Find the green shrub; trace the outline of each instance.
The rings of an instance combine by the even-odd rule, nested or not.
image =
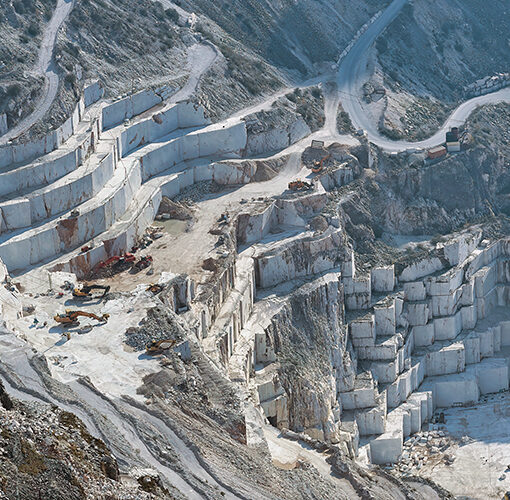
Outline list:
[[[21,86],[18,84],[17,83],[10,85],[7,89],[7,95],[10,97],[16,97],[21,91]]]
[[[31,36],[34,37],[40,34],[40,29],[37,23],[33,22],[32,22],[27,29],[27,33]]]
[[[172,8],[169,8],[165,10],[165,13],[167,17],[168,18],[175,23],[177,23],[179,19],[179,15],[177,11],[176,10]]]

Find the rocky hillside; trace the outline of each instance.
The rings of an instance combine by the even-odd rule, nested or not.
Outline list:
[[[29,72],[37,60],[38,48],[41,42],[41,34],[44,26],[49,20],[56,5],[56,0],[17,0],[0,3],[0,115],[6,113],[9,126],[31,111],[32,102],[39,94],[42,88],[43,80],[32,76]]]
[[[134,472],[129,481],[121,478],[117,462],[103,442],[90,435],[83,424],[75,415],[42,403],[23,403],[12,399],[8,396],[0,382],[0,498],[13,499],[36,500],[44,498],[59,500],[81,500],[87,498],[104,498],[133,500],[154,498],[149,492],[143,473],[138,474]],[[153,492],[164,498],[164,491],[157,484],[153,484]]]
[[[178,3],[186,8],[209,18],[203,21],[204,29],[211,20],[218,25],[229,35],[277,66],[305,72],[316,64],[335,60],[357,30],[362,25],[376,12],[389,3],[388,1],[360,0],[354,3],[341,0],[327,0],[319,2],[308,0],[297,2],[290,0],[275,2],[268,0],[231,1],[191,0],[183,0]]]
[[[508,34],[510,27],[510,19],[507,2],[500,0],[491,1],[490,5],[474,0],[461,2],[417,0],[406,5],[398,16],[376,43],[377,57],[382,75],[380,82],[389,89],[388,102],[389,109],[386,127],[404,136],[419,139],[429,135],[445,117],[450,107],[464,99],[464,87],[481,78],[509,70]],[[400,107],[397,101],[404,102]],[[393,106],[395,113],[390,115]]]
[[[153,86],[167,85],[173,89],[182,86],[188,77],[188,51],[194,44],[212,42],[220,55],[204,75],[195,98],[208,107],[213,118],[223,117],[244,106],[259,96],[275,90],[283,85],[284,73],[291,73],[294,78],[302,79],[306,75],[315,74],[325,63],[334,61],[355,33],[381,6],[380,2],[369,0],[357,2],[356,8],[344,0],[328,0],[319,7],[311,0],[296,4],[288,0],[279,4],[259,1],[226,3],[207,0],[169,2],[137,2],[133,0],[77,0],[59,35],[55,56],[61,78],[59,97],[42,123],[31,130],[33,136],[59,125],[70,112],[85,79],[100,77],[105,84],[107,96],[111,97]],[[0,96],[7,95],[0,113],[6,110],[9,128],[32,109],[42,84],[27,76],[26,71],[31,69],[40,39],[42,20],[49,17],[56,1],[20,0],[1,7],[0,16],[9,21],[4,28],[0,22],[0,39],[10,40],[4,54],[0,52],[0,63],[15,69],[0,79]],[[23,16],[24,9],[32,9],[38,16],[29,24]],[[198,14],[198,20],[192,28],[187,21],[188,12]],[[199,56],[191,65],[200,66]]]
[[[482,223],[486,237],[499,237],[508,233],[510,229],[510,180],[509,173],[510,138],[507,125],[510,120],[510,106],[505,104],[480,107],[471,115],[465,126],[467,141],[463,151],[435,162],[427,160],[423,152],[393,157],[375,149],[374,154],[377,159],[377,170],[366,169],[363,176],[334,194],[331,204],[338,208],[352,242],[361,259],[374,264],[392,263],[401,258],[399,247],[407,240],[416,241],[459,230],[466,225]],[[406,251],[420,251],[419,245],[406,246]],[[398,235],[408,235],[402,238]]]

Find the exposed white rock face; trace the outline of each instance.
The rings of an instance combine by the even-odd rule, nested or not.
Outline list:
[[[343,291],[338,274],[331,273],[302,287],[292,294],[287,301],[272,318],[265,331],[267,338],[266,343],[273,346],[280,366],[278,370],[279,383],[284,388],[287,400],[288,416],[277,415],[276,425],[283,426],[286,418],[291,429],[306,433],[312,437],[333,442],[339,440],[339,425],[340,407],[337,401],[337,390],[350,390],[354,387],[355,373],[355,366],[347,349],[345,329],[343,325]],[[280,396],[276,391],[273,396],[277,400]]]
[[[253,115],[246,117],[246,125],[248,133],[246,152],[248,156],[252,156],[267,152],[275,151],[279,151],[298,141],[311,133],[310,128],[304,120],[302,116],[288,108],[283,107],[266,111],[262,111]]]
[[[389,292],[393,291],[395,284],[395,273],[394,266],[392,265],[390,266],[373,268],[371,271],[371,275],[372,291],[377,292]]]

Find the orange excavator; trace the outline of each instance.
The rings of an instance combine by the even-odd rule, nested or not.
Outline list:
[[[169,349],[175,345],[176,341],[172,339],[164,339],[157,341],[153,341],[149,344],[147,344],[146,349],[147,354],[160,354],[165,350]]]
[[[312,172],[315,173],[319,173],[323,170],[324,164],[324,162],[330,158],[331,157],[331,153],[322,158],[320,161],[316,161],[315,160],[314,165],[312,168]]]
[[[67,308],[65,314],[58,314],[54,316],[54,320],[58,323],[60,323],[66,326],[70,326],[74,325],[79,324],[78,317],[83,316],[92,318],[100,322],[105,323],[109,320],[109,314],[103,314],[101,317],[93,313],[79,310],[75,311]]]
[[[296,179],[296,180],[289,182],[288,187],[291,191],[296,191],[308,189],[312,189],[313,188],[313,184],[302,180],[300,179]]]

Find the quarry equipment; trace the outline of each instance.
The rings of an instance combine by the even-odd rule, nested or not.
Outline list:
[[[154,294],[160,293],[163,289],[163,286],[158,284],[151,284],[147,287],[146,291],[149,291],[153,293]]]
[[[165,350],[169,349],[175,345],[176,341],[172,339],[165,339],[157,341],[153,341],[149,344],[147,344],[146,349],[147,354],[157,354],[162,352]]]
[[[72,295],[76,298],[92,298],[92,290],[97,289],[105,291],[100,297],[105,297],[110,290],[110,286],[100,285],[85,285],[80,288],[74,288]]]
[[[303,181],[300,179],[296,179],[296,180],[289,182],[288,187],[290,190],[295,191],[304,190],[308,190],[313,188],[313,184],[305,181]]]
[[[101,317],[93,313],[79,310],[75,311],[67,309],[65,314],[58,314],[54,316],[54,320],[58,323],[60,323],[65,326],[69,326],[73,325],[78,324],[78,317],[83,316],[92,318],[100,322],[105,323],[109,320],[109,314],[103,314]]]
[[[323,170],[324,164],[325,161],[331,157],[331,154],[329,154],[325,156],[319,161],[315,161],[314,164],[314,166],[312,168],[312,172],[315,173],[319,173]]]
[[[128,263],[133,262],[135,261],[135,257],[133,254],[129,253],[124,253],[126,254],[122,255],[113,256],[108,259],[104,261],[101,261],[96,267],[96,269],[101,269],[109,266],[113,264],[116,265],[124,263]]]
[[[140,258],[140,260],[133,266],[136,270],[140,270],[144,269],[148,267],[152,264],[153,260],[153,258],[151,255],[147,255]]]

